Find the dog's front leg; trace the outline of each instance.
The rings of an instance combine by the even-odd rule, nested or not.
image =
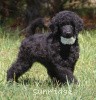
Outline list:
[[[53,71],[55,72],[55,77],[58,82],[63,83],[68,83],[66,82],[71,83],[74,82],[72,83],[77,83],[77,81],[75,77],[72,72],[72,71],[69,70],[69,69],[62,67],[55,67],[57,68]]]
[[[62,59],[63,58],[59,55],[56,55],[53,61],[53,62],[56,67],[56,69],[54,68],[55,75],[56,79],[63,83],[67,82],[68,79],[68,82],[72,83],[73,82],[77,83],[77,81],[74,75],[73,74],[73,69],[75,64],[77,60],[77,56],[75,59],[73,57],[72,59],[73,55],[69,55],[71,56],[66,60]],[[75,57],[75,56],[74,55],[74,57]]]

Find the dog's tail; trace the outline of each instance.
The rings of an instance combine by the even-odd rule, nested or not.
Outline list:
[[[20,32],[22,34],[26,36],[24,37],[29,37],[30,35],[34,35],[36,31],[37,27],[38,28],[42,30],[42,29],[46,29],[50,26],[48,25],[50,22],[49,18],[38,18],[36,19],[30,23],[27,27]],[[40,31],[40,30],[39,29],[39,31]]]

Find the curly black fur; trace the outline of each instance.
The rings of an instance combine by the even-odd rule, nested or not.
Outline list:
[[[71,84],[74,80],[74,82],[78,82],[73,74],[75,65],[79,57],[79,51],[78,38],[78,34],[83,28],[83,22],[81,18],[76,14],[74,12],[68,11],[61,11],[54,16],[51,21],[50,28],[52,32],[44,34],[35,34],[28,37],[23,40],[21,44],[19,53],[16,61],[12,64],[11,68],[7,71],[7,81],[18,81],[18,78],[23,74],[29,69],[31,68],[33,63],[37,61],[43,64],[46,68],[48,73],[51,78],[51,79],[55,79],[60,82],[62,83],[66,83],[67,81],[68,80]],[[75,37],[76,39],[74,43],[72,44],[63,44],[61,41],[61,37],[68,38]]]
[[[25,37],[28,37],[36,33],[36,29],[39,28],[39,31],[42,31],[42,28],[44,30],[48,30],[48,24],[50,23],[49,19],[45,18],[36,18],[34,21],[30,22],[30,24],[24,29],[20,32],[22,35],[25,35]]]

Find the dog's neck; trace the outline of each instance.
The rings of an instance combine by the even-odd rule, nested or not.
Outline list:
[[[65,38],[61,39],[63,38],[61,36],[53,35],[55,34],[51,34],[48,36],[48,40],[52,42],[53,43],[58,43],[59,41],[59,44],[66,47],[70,47],[78,43],[78,38],[74,37],[68,38],[70,39]]]
[[[76,39],[76,37],[65,38],[61,36],[60,38],[60,42],[65,45],[73,45],[75,43]]]
[[[71,52],[73,51],[71,51],[73,47],[74,46],[78,45],[78,40],[77,38],[73,44],[65,44],[60,41],[60,55],[61,55],[63,59],[67,59],[69,57],[70,53]]]

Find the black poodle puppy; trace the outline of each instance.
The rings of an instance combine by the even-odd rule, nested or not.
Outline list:
[[[51,32],[44,34],[37,34],[31,35],[23,40],[21,44],[19,53],[16,61],[12,64],[11,68],[7,71],[7,81],[15,81],[17,82],[19,77],[32,67],[32,64],[35,62],[39,62],[45,66],[49,75],[51,78],[52,79],[57,81],[61,83],[66,83],[67,81],[70,83],[74,82],[75,84],[77,81],[73,74],[75,65],[79,57],[79,49],[78,38],[78,34],[83,28],[83,22],[81,18],[76,14],[74,12],[68,11],[62,11],[58,13],[52,18],[50,26]]]

